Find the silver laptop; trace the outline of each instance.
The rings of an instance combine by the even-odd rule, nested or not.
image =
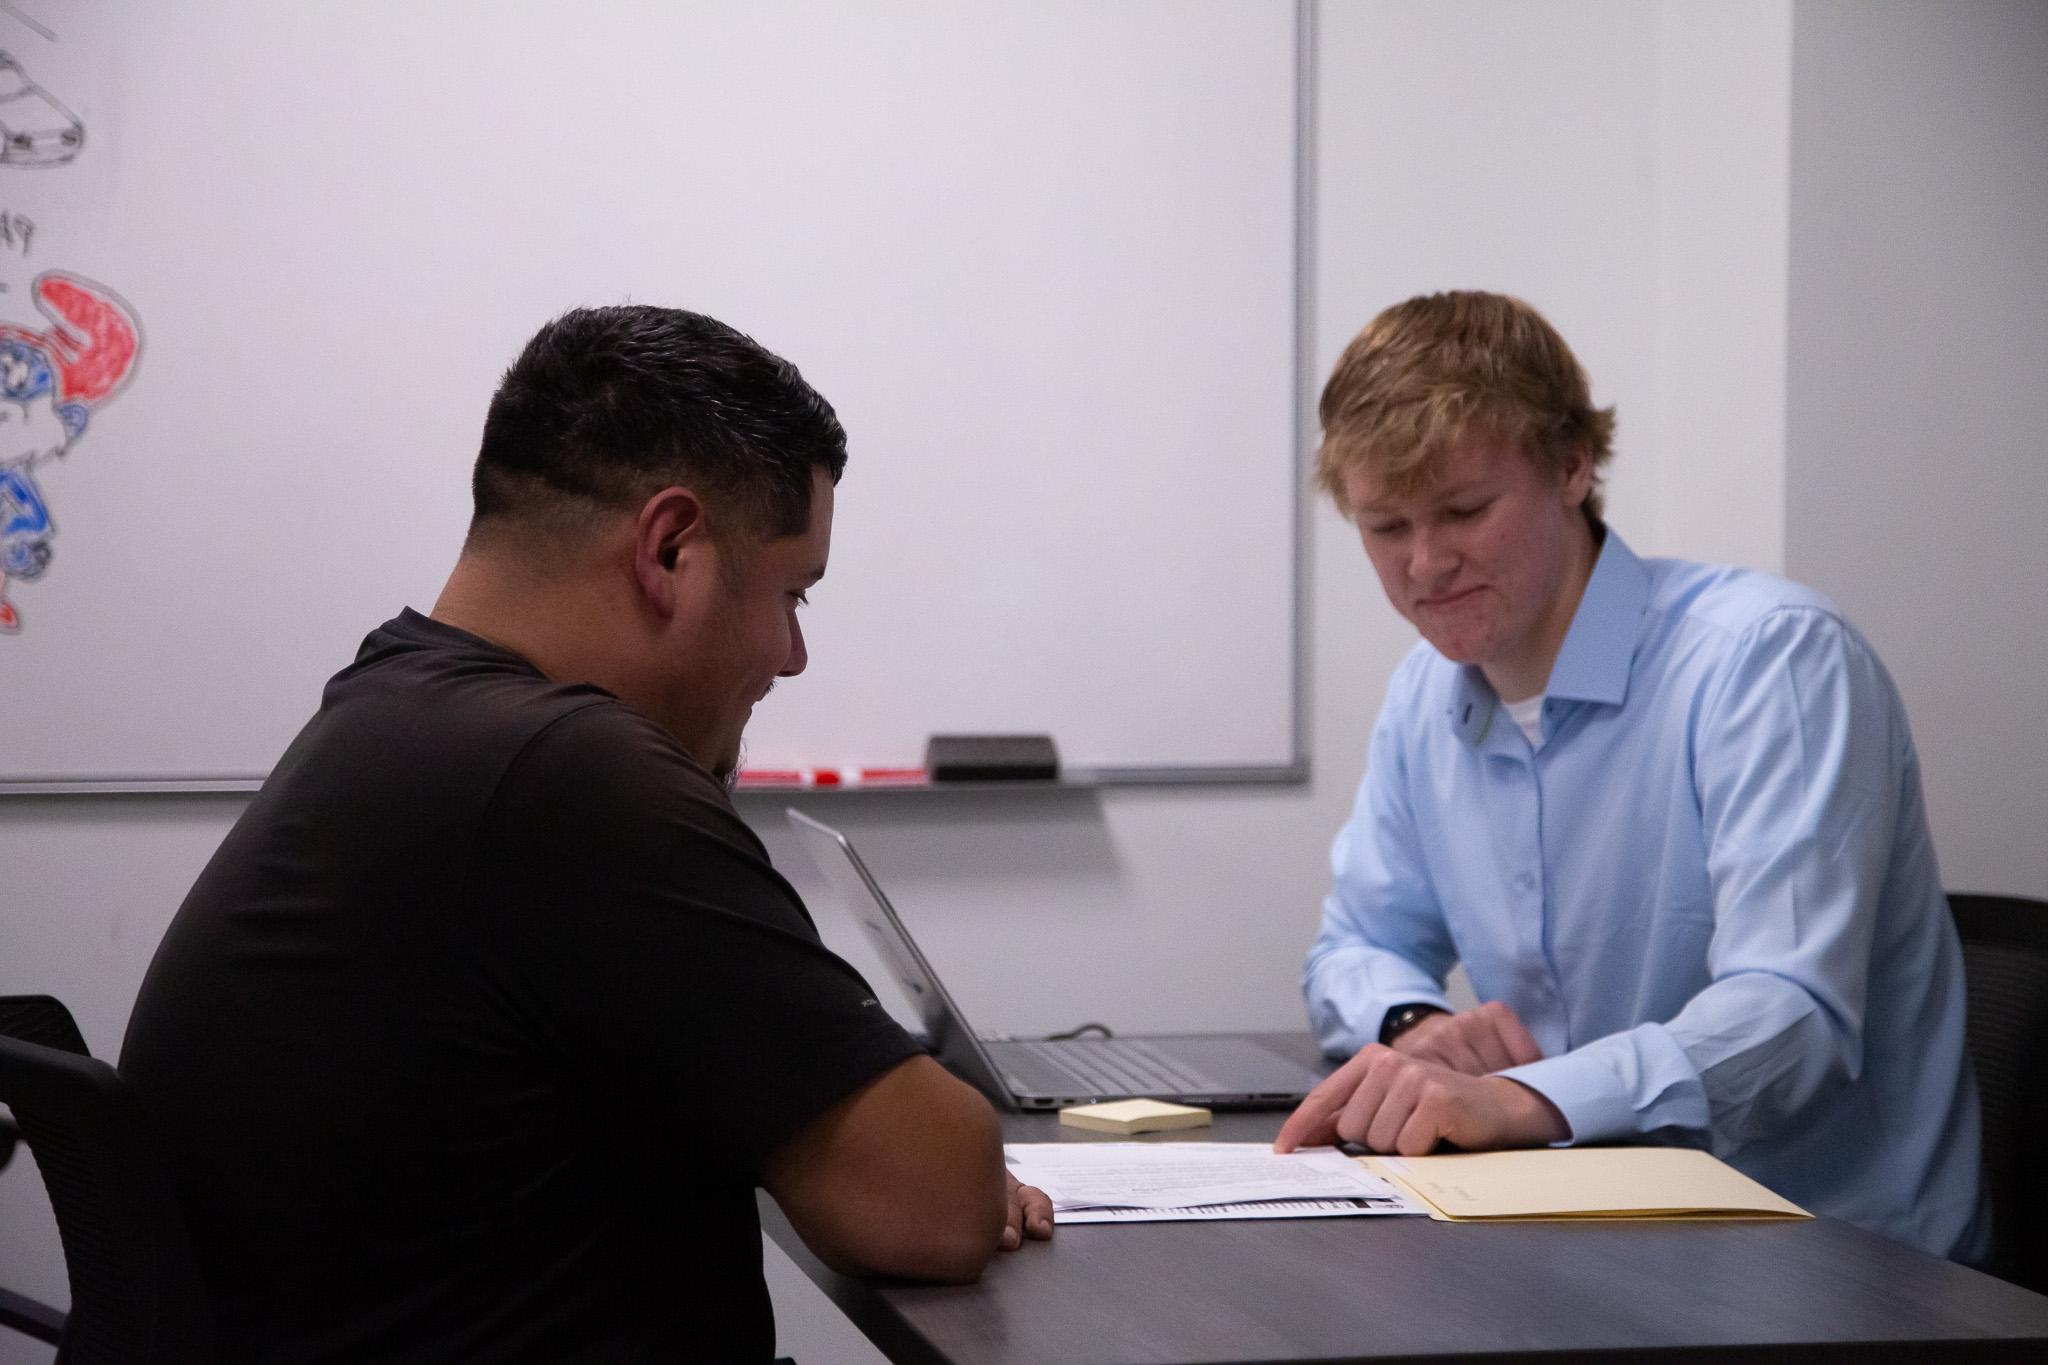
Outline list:
[[[826,880],[868,937],[916,1007],[936,1058],[998,1102],[1019,1109],[1049,1109],[1076,1103],[1142,1097],[1221,1108],[1284,1108],[1294,1106],[1321,1077],[1316,1071],[1248,1037],[1230,1035],[1085,1038],[1039,1041],[984,1039],[970,1027],[850,842],[838,831],[791,808],[787,817]]]

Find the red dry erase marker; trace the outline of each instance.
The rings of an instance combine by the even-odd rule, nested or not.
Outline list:
[[[742,786],[798,786],[806,784],[807,775],[803,770],[787,769],[754,769],[740,771],[737,782]]]
[[[862,784],[913,784],[925,782],[928,774],[923,767],[871,767],[856,770],[858,779]]]

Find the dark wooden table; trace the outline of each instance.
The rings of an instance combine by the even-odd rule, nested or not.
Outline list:
[[[999,1257],[979,1284],[958,1287],[866,1282],[836,1275],[808,1253],[774,1205],[762,1198],[763,1228],[891,1360],[903,1365],[1245,1365],[1251,1362],[1547,1361],[1652,1359],[1674,1361],[2048,1361],[2048,1298],[1827,1218],[1793,1223],[1653,1222],[1450,1224],[1410,1217],[1060,1226],[1054,1239]],[[1154,1140],[1270,1140],[1282,1114],[1219,1114],[1213,1129],[1155,1136]],[[1021,1142],[1114,1140],[1061,1127],[1050,1114],[1009,1116],[1006,1135]]]

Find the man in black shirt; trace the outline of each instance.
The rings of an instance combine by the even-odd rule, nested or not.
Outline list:
[[[997,1248],[1051,1234],[1051,1206],[1003,1172],[997,1121],[985,1101],[918,1051],[851,968],[823,947],[805,909],[726,797],[751,706],[807,660],[796,610],[824,572],[845,436],[829,406],[783,361],[711,318],[629,306],[572,312],[543,328],[508,372],[490,409],[474,478],[476,513],[460,559],[430,618],[407,610],[369,635],[204,872],[167,933],[137,1001],[120,1064],[163,1142],[229,1360],[525,1361],[764,1360],[773,1352],[753,1190],[765,1186],[820,1258],[849,1272],[971,1280]]]

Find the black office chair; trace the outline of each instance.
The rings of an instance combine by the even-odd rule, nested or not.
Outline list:
[[[64,1313],[36,1300],[0,1285],[0,1327],[52,1345],[60,1343],[65,1320]],[[20,1137],[19,1126],[9,1117],[0,1114],[0,1170],[4,1170],[14,1154]]]
[[[2048,1291],[2048,1176],[2040,1159],[2043,1133],[2048,1133],[2048,903],[2025,898],[1954,893],[1948,897],[1962,943],[1967,987],[1966,1042],[1979,1085],[1982,1107],[1984,1171],[1992,1202],[1994,1245],[1986,1270],[2037,1291]]]
[[[0,997],[0,1102],[8,1106],[41,1171],[62,1239],[72,1301],[68,1316],[10,1294],[17,1313],[1,1320],[41,1340],[58,1342],[58,1365],[182,1365],[213,1360],[214,1352],[202,1292],[183,1225],[147,1137],[144,1116],[116,1071],[90,1057],[74,1022],[60,1002],[45,996]]]

